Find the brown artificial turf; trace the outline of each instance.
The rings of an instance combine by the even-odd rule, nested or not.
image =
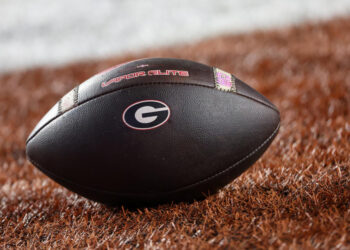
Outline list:
[[[350,54],[350,18],[339,18],[328,22],[317,24],[307,24],[282,30],[219,37],[194,44],[156,50],[103,61],[79,63],[57,68],[43,68],[5,74],[0,79],[0,247],[42,248],[57,247],[170,248],[262,248],[350,248]],[[78,196],[50,180],[25,160],[25,139],[44,113],[67,91],[92,75],[112,65],[136,58],[157,56],[186,58],[215,66],[231,72],[266,95],[281,111],[282,124],[279,134],[269,149],[257,163],[218,194],[203,201],[186,204],[166,204],[158,207],[133,210],[124,207],[110,208]]]

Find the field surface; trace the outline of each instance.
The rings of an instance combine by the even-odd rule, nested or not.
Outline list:
[[[149,51],[101,61],[82,62],[57,68],[38,68],[25,71],[8,73],[0,77],[0,247],[23,248],[35,247],[114,248],[187,248],[191,249],[228,248],[320,248],[350,248],[350,37],[350,18],[339,18],[324,23],[303,25],[285,29],[214,38],[194,44]],[[33,167],[25,158],[25,139],[42,116],[62,95],[90,76],[112,65],[137,58],[158,56],[184,58],[212,65],[233,73],[268,97],[281,111],[282,125],[278,136],[263,157],[246,172],[214,196],[199,202],[162,205],[158,207],[134,209],[123,207],[110,208],[78,196],[55,183]]]

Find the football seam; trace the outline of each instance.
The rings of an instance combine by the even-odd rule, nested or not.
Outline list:
[[[117,91],[129,88],[141,86],[151,85],[155,84],[156,85],[163,85],[161,84],[168,85],[177,85],[179,84],[187,86],[191,86],[202,87],[211,89],[225,93],[232,94],[236,94],[247,98],[255,101],[274,110],[279,114],[279,110],[275,107],[264,102],[260,100],[238,92],[227,91],[221,90],[215,87],[215,78],[214,81],[213,86],[201,85],[199,85],[199,82],[195,81],[193,83],[189,83],[177,81],[169,82],[150,82],[144,83],[125,86],[121,87],[117,89],[106,92],[88,99],[81,103],[76,106],[79,106],[93,100],[105,95],[116,92]]]
[[[229,92],[220,90],[215,87],[206,86],[202,85],[199,85],[196,83],[172,82],[148,82],[146,83],[138,84],[129,86],[125,86],[108,92],[102,93],[84,101],[84,102],[79,103],[78,101],[77,105],[64,113],[60,114],[61,113],[57,113],[55,117],[54,117],[48,121],[26,141],[26,145],[27,144],[43,129],[49,124],[56,119],[62,115],[69,112],[82,105],[84,105],[96,99],[104,96],[110,94],[114,93],[120,90],[136,87],[150,85],[175,85],[179,84],[187,86],[193,86],[202,87],[229,94],[236,94],[256,102],[272,109],[278,113],[279,115],[279,111],[276,108],[265,103],[259,100],[237,92]]]
[[[252,156],[258,151],[267,143],[274,138],[274,137],[278,131],[280,126],[280,121],[277,126],[270,136],[261,143],[260,145],[247,155],[232,165],[206,178],[189,185],[186,186],[182,188],[180,188],[174,191],[175,192],[181,191],[183,190],[202,183],[214,178],[230,170],[251,157]]]
[[[119,196],[142,196],[147,197],[147,195],[170,195],[179,192],[184,191],[191,188],[208,181],[234,168],[252,156],[264,146],[264,145],[272,140],[278,131],[280,127],[280,121],[277,126],[270,136],[266,139],[256,148],[247,155],[232,165],[212,175],[188,185],[181,187],[171,191],[166,192],[148,193],[118,193],[111,191],[94,188],[88,187],[84,185],[78,184],[61,177],[60,177],[45,169],[41,168],[40,164],[33,160],[28,157],[31,163],[34,165],[45,174],[53,176],[58,179],[70,184],[76,187],[81,188],[85,190],[96,191],[101,193]],[[54,181],[59,184],[55,179]]]

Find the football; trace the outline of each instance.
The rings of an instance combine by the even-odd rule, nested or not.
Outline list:
[[[280,117],[278,109],[262,95],[233,75],[217,68],[188,60],[165,58],[148,58],[121,64],[100,73],[87,80],[62,97],[41,120],[28,137],[26,144],[26,152],[30,162],[52,179],[74,192],[93,200],[110,205],[125,204],[158,203],[177,201],[190,201],[203,198],[214,193],[240,175],[260,157],[272,142],[279,129]]]

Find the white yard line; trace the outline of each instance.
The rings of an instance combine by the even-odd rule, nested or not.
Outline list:
[[[57,1],[35,0],[0,0],[0,72],[42,65],[57,65],[84,59],[109,57],[114,55],[162,46],[191,42],[225,33],[236,33],[254,30],[281,27],[312,20],[324,20],[339,15],[350,15],[350,0],[234,0],[179,0],[175,1],[153,0],[102,0],[98,1],[90,0],[63,0]]]

